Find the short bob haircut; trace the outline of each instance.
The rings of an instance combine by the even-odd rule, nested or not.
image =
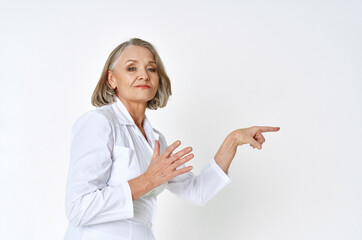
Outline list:
[[[166,73],[165,68],[161,59],[159,55],[154,46],[150,43],[144,40],[137,38],[132,38],[122,43],[113,50],[110,54],[105,64],[100,78],[95,89],[94,90],[91,99],[92,106],[99,107],[115,102],[114,96],[116,98],[116,92],[110,85],[108,81],[108,70],[113,71],[119,60],[119,57],[123,50],[128,46],[135,45],[145,47],[149,49],[152,53],[156,63],[159,77],[159,86],[154,98],[147,102],[147,108],[150,109],[156,110],[156,109],[165,107],[167,103],[170,96],[172,95],[170,79]]]

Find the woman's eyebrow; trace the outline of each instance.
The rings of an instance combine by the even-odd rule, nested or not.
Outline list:
[[[126,63],[130,61],[134,62],[138,62],[138,60],[130,59],[125,62]],[[148,63],[157,63],[155,61],[151,60],[149,60]]]

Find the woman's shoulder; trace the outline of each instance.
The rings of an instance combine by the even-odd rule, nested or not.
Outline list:
[[[101,129],[103,130],[107,128],[110,128],[110,123],[106,117],[98,111],[94,110],[90,110],[83,113],[77,118],[73,124],[72,129],[73,132],[83,129],[82,131],[99,131],[96,129]]]
[[[102,106],[95,109],[89,110],[81,114],[75,121],[72,127],[71,132],[72,139],[77,136],[78,138],[87,139],[101,139],[105,138],[114,140],[115,128],[114,120],[112,114],[108,111],[106,106]]]
[[[75,126],[84,123],[88,122],[87,123],[96,125],[100,124],[114,126],[117,120],[109,104],[104,106],[89,110],[81,114],[76,120],[73,126]]]

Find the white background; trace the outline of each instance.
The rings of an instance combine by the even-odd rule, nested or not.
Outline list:
[[[233,181],[204,207],[194,206],[165,191],[159,197],[155,236],[160,240],[175,239],[245,239],[249,240],[270,239],[329,239],[362,239],[362,106],[362,3],[358,1],[180,1],[1,1],[0,3],[0,107],[1,207],[0,227],[1,239],[62,239],[67,225],[64,210],[65,183],[68,169],[71,126],[82,113],[91,109],[90,99],[108,55],[120,43],[132,37],[138,37],[153,43],[164,62],[172,83],[173,94],[166,108],[146,112],[153,126],[164,134],[169,144],[178,139],[182,141],[182,147],[193,146],[195,157],[190,163],[196,174],[213,157],[226,135],[234,129],[260,125],[282,127],[278,133],[265,133],[266,140],[261,151],[245,145],[240,147],[230,169]]]

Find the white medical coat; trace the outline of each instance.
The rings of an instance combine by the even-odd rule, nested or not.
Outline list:
[[[166,188],[173,193],[186,200],[198,205],[204,205],[224,187],[231,182],[231,176],[220,168],[212,158],[199,175],[195,175],[191,172],[184,173],[159,186],[133,201],[128,181],[144,173],[148,167],[153,153],[156,138],[160,144],[160,155],[168,147],[165,138],[157,129],[153,129],[146,115],[143,124],[147,139],[146,140],[126,108],[116,96],[115,102],[84,113],[74,124],[72,128],[69,170],[67,180],[65,203],[66,216],[69,222],[64,240],[93,240],[154,239],[153,229],[152,225],[155,219],[155,215],[157,195]]]

